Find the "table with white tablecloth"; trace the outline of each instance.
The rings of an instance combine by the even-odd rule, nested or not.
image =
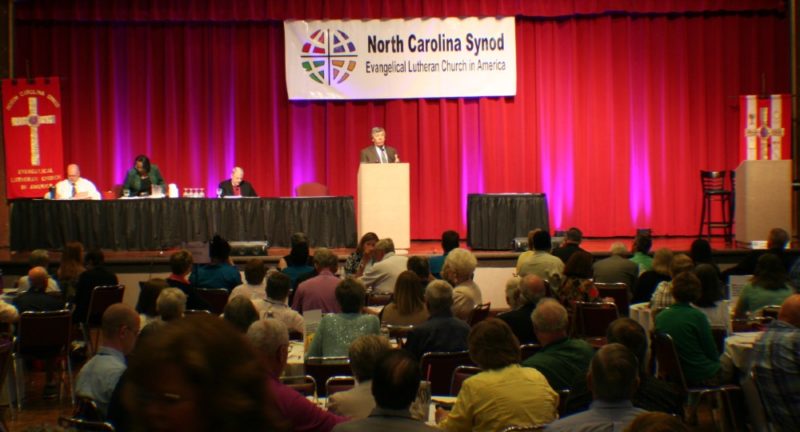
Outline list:
[[[629,314],[630,318],[638,322],[646,331],[649,334],[650,331],[654,329],[654,319],[653,319],[649,303],[644,301],[643,303],[637,303],[630,306],[629,310]]]

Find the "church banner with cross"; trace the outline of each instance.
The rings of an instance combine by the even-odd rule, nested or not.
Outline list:
[[[8,199],[23,198],[41,198],[51,185],[63,178],[63,152],[60,84],[58,78],[36,78],[31,80],[25,79],[3,80],[2,85],[7,195]]]
[[[791,96],[787,94],[774,94],[765,96],[751,95],[740,96],[740,125],[742,139],[740,149],[740,160],[774,160],[791,159]]]

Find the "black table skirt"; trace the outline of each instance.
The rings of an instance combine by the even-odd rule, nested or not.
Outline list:
[[[549,220],[546,194],[468,194],[468,229],[467,238],[468,244],[472,249],[495,250],[509,250],[514,237],[526,237],[528,232],[533,229],[538,228],[549,230]]]
[[[79,201],[21,200],[12,204],[10,220],[11,228],[11,249],[15,251],[31,250],[36,248],[59,249],[68,241],[80,241],[87,247],[121,250],[153,250],[176,246],[188,241],[208,241],[217,233],[230,241],[269,241],[272,246],[288,247],[291,234],[298,231],[306,232],[313,246],[340,247],[356,247],[357,238],[353,197],[316,197],[312,198],[217,199],[162,199]]]

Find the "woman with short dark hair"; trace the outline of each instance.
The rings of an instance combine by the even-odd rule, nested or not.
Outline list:
[[[347,356],[349,347],[353,340],[363,335],[370,334],[380,334],[380,324],[378,318],[373,315],[361,313],[365,303],[366,291],[362,283],[352,278],[348,278],[340,282],[336,288],[335,294],[337,301],[341,307],[342,313],[324,315],[312,340],[311,345],[306,353],[306,357],[314,357]]]
[[[557,418],[558,395],[549,385],[546,378],[537,369],[520,367],[520,349],[519,342],[509,326],[503,321],[495,318],[491,318],[478,323],[471,331],[469,337],[469,351],[471,359],[484,370],[464,381],[452,411],[448,413],[441,411],[437,412],[437,419],[441,420],[438,426],[446,431],[496,431],[512,425],[540,425],[549,423]]]
[[[789,283],[787,271],[781,259],[776,254],[766,253],[758,259],[753,277],[750,282],[745,286],[740,294],[735,310],[735,316],[741,318],[766,306],[775,305],[781,305],[786,298],[796,292]]]

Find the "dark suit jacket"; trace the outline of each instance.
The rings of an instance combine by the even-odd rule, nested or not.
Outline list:
[[[360,156],[360,163],[380,163],[380,160],[374,145],[370,145],[362,150]],[[390,163],[394,163],[397,156],[396,149],[388,146],[384,146],[387,154],[387,158]]]
[[[42,292],[31,290],[29,290],[20,295],[15,299],[14,303],[20,314],[27,311],[54,311],[64,309],[65,306],[65,302],[59,298]]]
[[[258,196],[256,192],[251,184],[245,180],[243,180],[240,185],[241,191],[241,196],[246,197],[256,197]],[[233,187],[230,179],[227,179],[219,184],[218,188],[221,188],[223,192],[222,196],[234,196]]]
[[[450,314],[431,316],[429,320],[410,331],[404,348],[418,359],[428,352],[455,352],[467,350],[468,346],[467,341],[470,329],[468,324]]]
[[[531,315],[536,305],[531,303],[527,303],[516,310],[514,310],[500,314],[496,317],[507,323],[519,340],[520,344],[538,343],[538,340],[535,335],[531,319]]]
[[[551,253],[559,258],[566,264],[572,254],[578,251],[585,251],[579,245],[572,243],[568,243],[556,249]]]

